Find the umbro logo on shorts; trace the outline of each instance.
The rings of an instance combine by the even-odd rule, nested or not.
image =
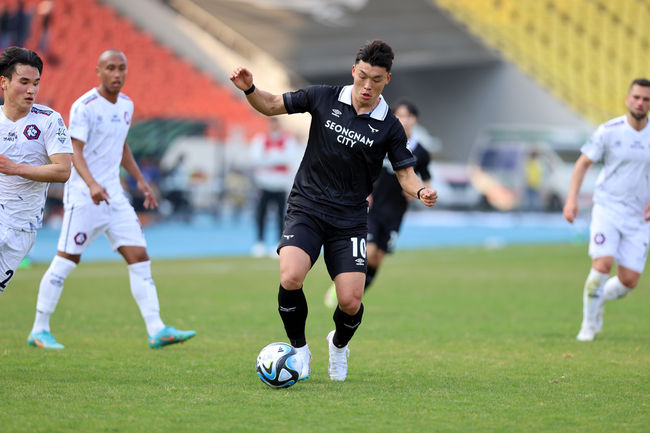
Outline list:
[[[356,260],[355,258],[356,265],[359,266],[364,266],[365,262],[365,259],[361,258],[357,258]]]
[[[600,232],[594,235],[594,241],[597,245],[601,245],[605,243],[606,238],[604,234]]]
[[[284,235],[282,236],[288,240],[294,237],[294,235],[292,234],[290,235]]]

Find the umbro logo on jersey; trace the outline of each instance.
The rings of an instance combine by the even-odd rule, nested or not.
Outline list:
[[[292,238],[295,236],[291,234],[292,235],[283,235],[283,237],[287,239],[287,240]]]
[[[116,114],[114,114],[111,118],[111,122],[120,122],[120,119],[118,115]]]
[[[332,109],[332,115],[338,118],[343,113],[340,110],[336,109]]]
[[[24,134],[28,140],[34,140],[39,138],[41,132],[37,126],[33,124],[31,124],[26,126],[24,130]]]
[[[368,125],[372,133],[376,133],[376,132],[380,130],[378,129],[373,128],[369,123]]]

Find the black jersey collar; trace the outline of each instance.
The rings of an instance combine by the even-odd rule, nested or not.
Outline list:
[[[370,117],[381,121],[385,120],[388,113],[388,105],[382,95],[379,96],[380,100],[379,103],[369,114]],[[351,106],[352,104],[352,85],[348,85],[343,87],[339,95],[338,100],[341,102]]]

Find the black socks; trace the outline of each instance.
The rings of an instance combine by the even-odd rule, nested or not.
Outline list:
[[[295,347],[301,347],[306,344],[305,331],[306,320],[308,313],[308,308],[305,296],[302,288],[291,291],[284,289],[280,284],[278,296],[278,310],[283,321],[286,333],[291,345]]]
[[[377,268],[369,265],[367,267],[366,273],[366,277],[364,289],[364,292],[368,290],[369,287],[372,283],[374,279],[375,275],[377,271]]]
[[[355,315],[349,315],[340,310],[338,305],[333,315],[334,323],[335,321],[336,331],[334,335],[333,343],[336,347],[341,348],[346,346],[353,336],[361,321],[363,315],[364,307],[362,303],[358,311]]]

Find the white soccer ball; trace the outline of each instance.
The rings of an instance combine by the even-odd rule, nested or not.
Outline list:
[[[292,386],[297,382],[303,366],[302,359],[297,353],[296,349],[287,343],[277,342],[268,345],[262,349],[257,358],[256,369],[258,377],[267,385],[273,388],[286,388]]]

